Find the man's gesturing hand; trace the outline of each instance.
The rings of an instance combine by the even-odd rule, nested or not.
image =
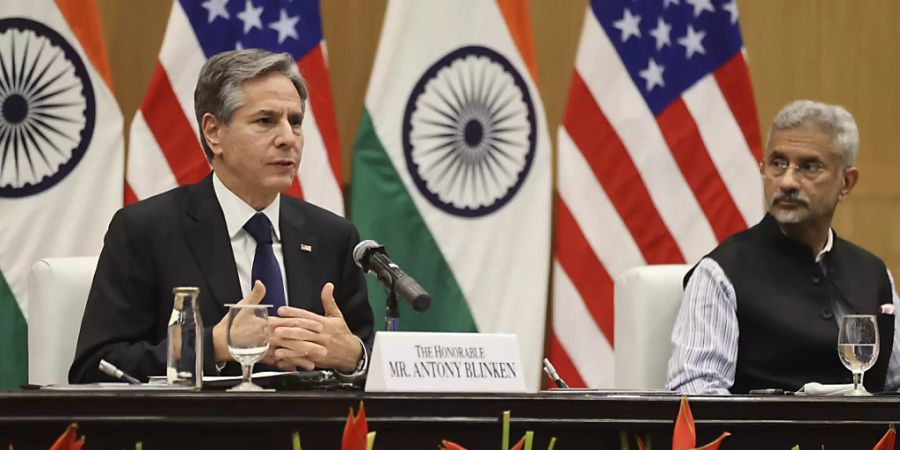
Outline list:
[[[227,326],[228,316],[227,314],[213,327],[213,344],[216,362],[223,362],[232,360],[227,347]],[[259,304],[264,297],[266,292],[266,288],[261,281],[257,280],[254,284],[253,288],[246,298],[240,300],[237,304]]]
[[[362,350],[359,340],[351,333],[333,296],[334,287],[333,283],[326,283],[323,287],[321,294],[324,316],[300,308],[282,307],[278,310],[279,317],[270,318],[270,345],[275,348],[275,363],[281,370],[293,370],[298,367],[308,371],[317,368],[330,368],[348,372],[354,371],[362,354]]]

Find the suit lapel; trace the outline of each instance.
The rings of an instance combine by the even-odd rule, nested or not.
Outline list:
[[[211,173],[196,186],[189,199],[183,224],[183,229],[189,246],[196,262],[209,287],[216,304],[224,311],[224,304],[238,302],[242,295],[231,245],[222,211],[214,192]]]
[[[317,311],[321,309],[321,303],[319,299],[320,286],[313,286],[313,279],[311,275],[314,269],[314,255],[317,248],[316,236],[310,234],[309,228],[298,204],[292,199],[282,196],[280,216],[280,227],[282,242],[282,249],[287,280],[288,302],[291,306]]]

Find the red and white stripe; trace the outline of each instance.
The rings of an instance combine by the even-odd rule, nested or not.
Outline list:
[[[194,113],[193,92],[202,66],[206,58],[185,13],[178,2],[174,2],[169,19],[158,61],[145,97],[131,124],[126,178],[125,201],[129,203],[149,197],[184,184],[197,182],[211,171],[200,145],[199,132]],[[307,200],[340,215],[345,214],[341,186],[340,165],[340,148],[323,42],[297,62],[307,82],[310,94],[303,126],[305,142],[298,178],[287,193]]]
[[[757,165],[761,152],[756,114],[744,55],[740,53],[714,73],[703,78],[657,116],[651,112],[599,22],[588,7],[577,55],[568,102],[558,138],[558,188],[553,269],[551,334],[549,338],[549,356],[563,378],[572,386],[613,387],[614,362],[613,279],[631,267],[647,264],[696,262],[726,237],[757,222],[762,214],[762,191]]]

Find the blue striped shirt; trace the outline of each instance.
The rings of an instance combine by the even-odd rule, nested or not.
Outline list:
[[[730,394],[729,389],[734,383],[737,360],[739,331],[736,313],[737,300],[733,285],[717,262],[710,258],[703,258],[696,267],[685,289],[684,298],[679,311],[672,334],[672,354],[669,361],[666,388],[684,394]],[[888,269],[892,292],[892,301],[895,307],[895,330],[892,350],[885,383],[885,390],[896,391],[900,388],[900,323],[898,319],[900,304],[892,275]],[[831,249],[832,239],[831,233],[825,248],[817,257],[817,262]],[[834,313],[839,325],[844,312],[839,306]]]

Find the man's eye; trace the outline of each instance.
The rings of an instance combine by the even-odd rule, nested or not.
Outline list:
[[[257,119],[257,123],[266,124],[272,123],[271,122],[270,118],[266,117],[261,117]]]
[[[809,162],[801,165],[799,170],[809,173],[817,173],[823,171],[824,167],[821,163],[817,162]]]

